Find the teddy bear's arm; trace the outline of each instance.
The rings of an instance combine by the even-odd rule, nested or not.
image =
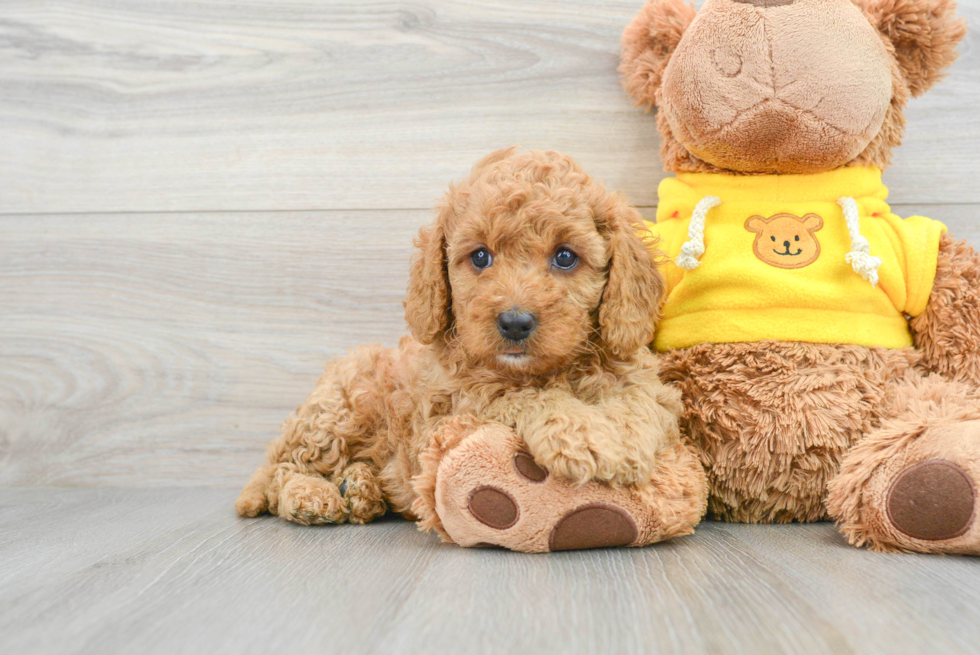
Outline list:
[[[943,234],[940,241],[940,249],[934,285],[925,311],[910,322],[915,345],[925,356],[927,368],[949,379],[980,385],[980,254],[965,241],[957,241],[948,234]]]

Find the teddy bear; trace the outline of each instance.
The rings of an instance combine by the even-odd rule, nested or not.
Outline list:
[[[907,101],[930,90],[953,60],[967,29],[949,0],[707,0],[699,11],[678,0],[650,0],[624,32],[620,70],[626,90],[639,105],[655,109],[664,168],[675,175],[660,182],[656,221],[648,224],[665,256],[666,294],[654,342],[664,379],[683,391],[682,435],[704,465],[708,481],[707,514],[717,520],[768,523],[834,520],[849,544],[884,551],[980,554],[977,489],[980,484],[980,254],[951,235],[942,223],[919,215],[902,219],[891,212],[882,176],[903,136]]]

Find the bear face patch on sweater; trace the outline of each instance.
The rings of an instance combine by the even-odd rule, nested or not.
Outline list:
[[[818,214],[810,213],[801,218],[791,213],[779,213],[767,218],[757,215],[750,217],[745,224],[745,229],[756,234],[753,246],[753,252],[758,259],[777,268],[794,269],[806,267],[818,259],[821,248],[815,233],[823,227],[823,220]]]

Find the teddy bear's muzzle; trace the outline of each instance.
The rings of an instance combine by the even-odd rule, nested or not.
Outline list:
[[[856,157],[880,130],[892,97],[891,68],[885,48],[871,24],[849,0],[708,0],[681,40],[664,73],[661,108],[675,137],[695,156],[723,169],[761,173],[810,173],[837,167]]]

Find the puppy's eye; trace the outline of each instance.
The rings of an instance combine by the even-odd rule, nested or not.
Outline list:
[[[492,264],[493,258],[489,251],[485,248],[481,248],[471,253],[470,260],[475,269],[482,270],[487,268]]]
[[[776,237],[775,236],[771,236],[771,240],[774,242],[776,241]]]
[[[797,243],[800,239],[799,235],[796,235],[795,237],[795,241],[797,241]]]
[[[553,263],[558,269],[568,270],[574,267],[577,263],[579,258],[574,252],[566,248],[561,248],[554,254]]]

